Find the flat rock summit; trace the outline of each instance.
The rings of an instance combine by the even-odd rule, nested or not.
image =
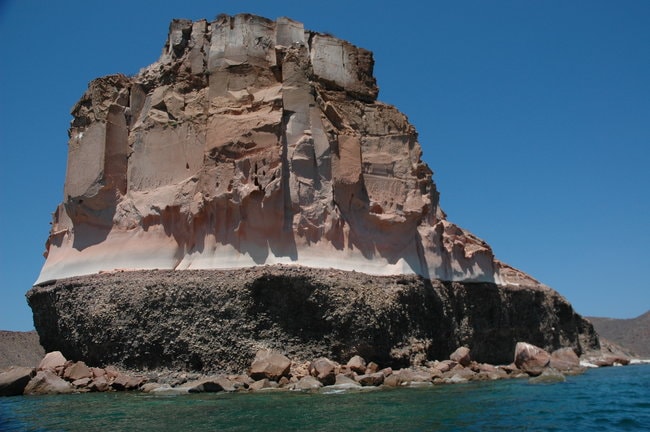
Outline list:
[[[301,357],[327,355],[337,359],[357,354],[389,364],[421,358],[445,358],[458,346],[472,343],[474,355],[487,361],[511,360],[516,342],[523,339],[549,350],[569,346],[579,353],[599,346],[596,333],[559,294],[527,275],[497,260],[488,244],[445,218],[430,168],[423,162],[416,130],[397,108],[378,101],[372,53],[335,37],[305,29],[301,23],[285,18],[271,20],[243,13],[235,16],[220,15],[213,21],[173,20],[160,59],[134,76],[113,75],[95,79],[72,110],[64,199],[54,213],[43,269],[28,297],[42,344],[47,351],[61,350],[69,359],[120,362],[126,366],[201,369],[235,369],[247,364],[259,348],[274,348]]]

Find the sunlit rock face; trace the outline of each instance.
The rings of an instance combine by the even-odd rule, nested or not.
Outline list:
[[[47,259],[37,282],[118,269],[226,269],[278,263],[356,271],[377,275],[418,274],[432,280],[493,282],[505,285],[537,283],[526,275],[495,260],[488,244],[445,219],[430,169],[422,160],[416,131],[402,112],[377,100],[378,90],[373,74],[373,53],[331,36],[305,30],[302,24],[283,17],[275,21],[251,15],[219,16],[214,22],[173,20],[161,58],[135,76],[112,75],[94,80],[72,111],[64,201],[56,208],[46,254]]]

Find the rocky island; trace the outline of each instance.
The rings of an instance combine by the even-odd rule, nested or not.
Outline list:
[[[576,313],[561,295],[528,275],[497,260],[488,244],[445,218],[430,168],[422,161],[417,132],[402,112],[378,100],[372,53],[333,36],[303,29],[303,24],[287,18],[269,19],[244,14],[199,21],[173,20],[161,58],[132,77],[114,75],[95,79],[73,109],[63,201],[54,212],[43,270],[27,296],[44,350],[61,352],[65,358],[98,366],[111,364],[144,370],[163,369],[200,372],[242,372],[261,351],[273,350],[298,363],[324,357],[343,364],[356,356],[384,367],[423,367],[469,345],[474,362],[511,363],[518,342],[528,342],[549,352],[566,348],[578,355],[600,347],[593,325]]]

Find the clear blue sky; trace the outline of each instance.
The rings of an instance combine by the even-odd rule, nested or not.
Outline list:
[[[650,308],[650,47],[650,1],[545,0],[515,1],[269,1],[166,1],[70,1],[0,0],[0,140],[2,151],[0,233],[0,329],[31,330],[33,321],[24,295],[38,275],[52,211],[62,199],[70,110],[93,78],[114,73],[132,74],[159,58],[171,18],[211,19],[220,13],[250,12],[272,18],[288,16],[305,23],[307,28],[333,34],[374,52],[381,100],[394,105],[407,114],[419,132],[425,160],[434,171],[443,207],[451,220],[490,242],[498,258],[527,272],[562,293],[581,314],[625,318],[636,317]]]

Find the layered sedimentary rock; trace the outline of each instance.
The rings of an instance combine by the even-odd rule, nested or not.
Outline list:
[[[448,221],[440,209],[431,170],[423,163],[415,129],[397,109],[378,101],[371,53],[334,37],[304,30],[303,24],[284,18],[273,21],[250,15],[220,16],[214,22],[174,20],[161,59],[132,77],[117,75],[96,79],[73,109],[64,200],[55,212],[44,265],[37,282],[118,269],[200,269],[233,268],[280,263],[361,271],[371,274],[416,274],[433,279],[506,283],[532,282],[527,276],[499,264],[486,243]]]
[[[73,109],[64,199],[55,212],[46,252],[46,261],[35,287],[28,295],[44,348],[63,351],[69,358],[101,361],[96,355],[134,365],[234,366],[248,362],[262,340],[310,351],[309,355],[348,355],[376,345],[378,358],[393,362],[391,353],[414,338],[434,342],[424,353],[448,355],[460,341],[473,340],[472,352],[483,353],[485,361],[512,357],[513,341],[526,340],[549,349],[570,345],[578,349],[599,344],[592,328],[571,313],[557,314],[557,294],[525,274],[496,260],[488,244],[445,219],[430,168],[422,162],[416,130],[396,108],[378,101],[371,53],[334,37],[306,30],[302,24],[283,17],[275,21],[249,15],[219,16],[213,22],[173,20],[161,59],[132,77],[116,75],[95,79]],[[376,291],[385,303],[369,302],[368,295],[340,285],[323,295],[328,279],[306,282],[289,274],[268,283],[275,288],[282,279],[290,295],[273,292],[264,304],[271,310],[300,314],[297,323],[251,324],[259,321],[245,293],[262,283],[250,280],[230,286],[218,275],[214,285],[184,283],[198,277],[189,270],[216,270],[239,269],[237,275],[263,265],[279,264],[365,273],[369,287],[391,284],[379,276],[406,277],[422,296],[412,305],[395,291]],[[465,292],[491,296],[487,312],[476,302],[463,306]],[[114,274],[89,275],[120,270],[139,271],[126,283]],[[221,340],[224,322],[236,329],[236,337]],[[515,338],[507,327],[527,329],[529,337]],[[192,321],[166,320],[181,309]],[[537,311],[523,320],[513,318],[519,309]],[[163,284],[154,269],[173,271]],[[345,316],[367,310],[370,321]],[[294,336],[296,325],[315,338]],[[360,309],[345,310],[358,294]],[[188,336],[175,332],[183,328],[198,329]],[[267,325],[283,331],[260,334]],[[466,324],[482,337],[467,336]],[[159,335],[155,342],[146,341],[146,334]],[[373,325],[391,327],[375,333]]]

